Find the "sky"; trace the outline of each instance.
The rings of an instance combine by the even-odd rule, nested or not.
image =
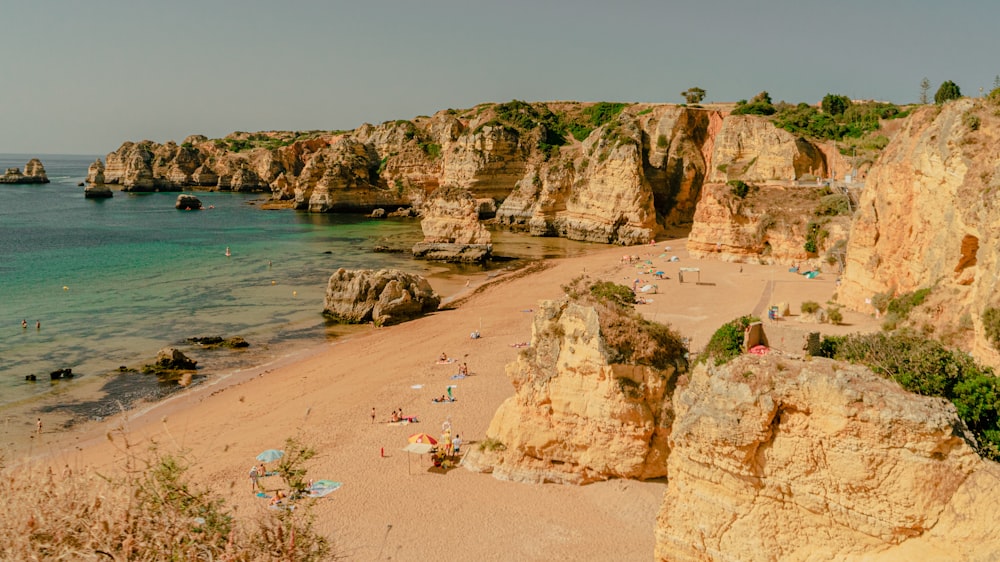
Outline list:
[[[996,0],[614,0],[504,0],[487,3],[470,0],[3,0],[0,39],[0,153],[105,155],[129,140],[180,141],[194,133],[217,139],[234,131],[348,129],[489,102],[558,100],[681,103],[681,91],[697,86],[707,90],[706,102],[737,101],[767,90],[775,101],[816,103],[827,93],[904,103],[917,102],[923,77],[931,81],[930,97],[943,80],[952,80],[970,97],[991,90],[1000,69],[1000,3]]]

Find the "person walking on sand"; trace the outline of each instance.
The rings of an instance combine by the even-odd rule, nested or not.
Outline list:
[[[252,490],[254,492],[256,492],[258,488],[258,482],[260,474],[259,474],[257,465],[253,465],[249,472],[249,478],[251,482]]]
[[[374,424],[376,419],[376,409],[373,407],[371,411],[371,414],[372,424]]]
[[[40,434],[42,433],[42,421],[39,416],[36,425],[37,429],[37,433]]]

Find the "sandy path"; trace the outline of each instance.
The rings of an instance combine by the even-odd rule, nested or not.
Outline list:
[[[551,268],[494,284],[458,306],[403,325],[371,330],[350,339],[279,361],[216,386],[202,388],[84,433],[52,434],[40,449],[51,453],[44,463],[104,470],[114,467],[122,437],[110,441],[103,436],[114,423],[123,426],[132,442],[154,439],[166,450],[186,449],[197,479],[223,491],[241,512],[265,509],[264,501],[253,496],[245,475],[257,452],[282,446],[286,437],[296,437],[320,451],[310,465],[310,478],[343,481],[343,487],[315,504],[320,529],[331,534],[348,559],[469,560],[645,560],[653,555],[655,519],[666,484],[659,482],[612,481],[582,487],[509,483],[459,469],[444,474],[428,473],[428,459],[399,451],[412,432],[440,433],[442,421],[449,420],[468,448],[483,438],[495,410],[514,391],[503,371],[519,351],[509,345],[530,340],[531,311],[541,299],[560,297],[561,286],[581,273],[630,285],[635,278],[659,285],[652,303],[638,307],[648,318],[672,324],[699,349],[721,323],[752,311],[769,282],[777,298],[796,305],[803,300],[826,301],[835,288],[832,276],[803,281],[783,268],[735,264],[689,260],[680,240],[656,246],[626,249],[651,261],[670,278],[658,280],[620,262],[622,248],[613,248],[583,257],[551,261]],[[382,421],[397,407],[419,418],[421,423],[399,426],[370,422],[372,406]],[[473,376],[453,381],[458,364],[438,365],[435,358],[443,352],[468,364]],[[703,284],[676,281],[679,266],[700,266]],[[430,400],[445,393],[451,383],[457,402],[436,405]],[[856,329],[867,318],[845,314]],[[679,256],[679,262],[666,262],[663,253]],[[265,487],[278,485],[277,478],[265,478]],[[483,338],[469,339],[472,330],[481,330]]]

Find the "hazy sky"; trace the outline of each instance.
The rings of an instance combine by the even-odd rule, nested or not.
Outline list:
[[[1000,0],[692,0],[682,1],[502,0],[486,3],[469,0],[158,0],[2,0],[0,42],[0,152],[106,154],[127,140],[178,141],[193,133],[217,138],[234,131],[344,129],[488,102],[547,100],[681,102],[680,92],[693,85],[707,89],[707,101],[734,101],[767,89],[774,100],[818,102],[826,92],[905,103],[917,101],[923,76],[932,82],[931,96],[943,80],[954,80],[967,96],[990,90],[1000,70]]]

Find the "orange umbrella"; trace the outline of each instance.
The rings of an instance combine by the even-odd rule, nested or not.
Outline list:
[[[408,439],[408,443],[428,444],[433,445],[437,445],[437,440],[431,436],[425,433],[418,433],[411,435]]]

